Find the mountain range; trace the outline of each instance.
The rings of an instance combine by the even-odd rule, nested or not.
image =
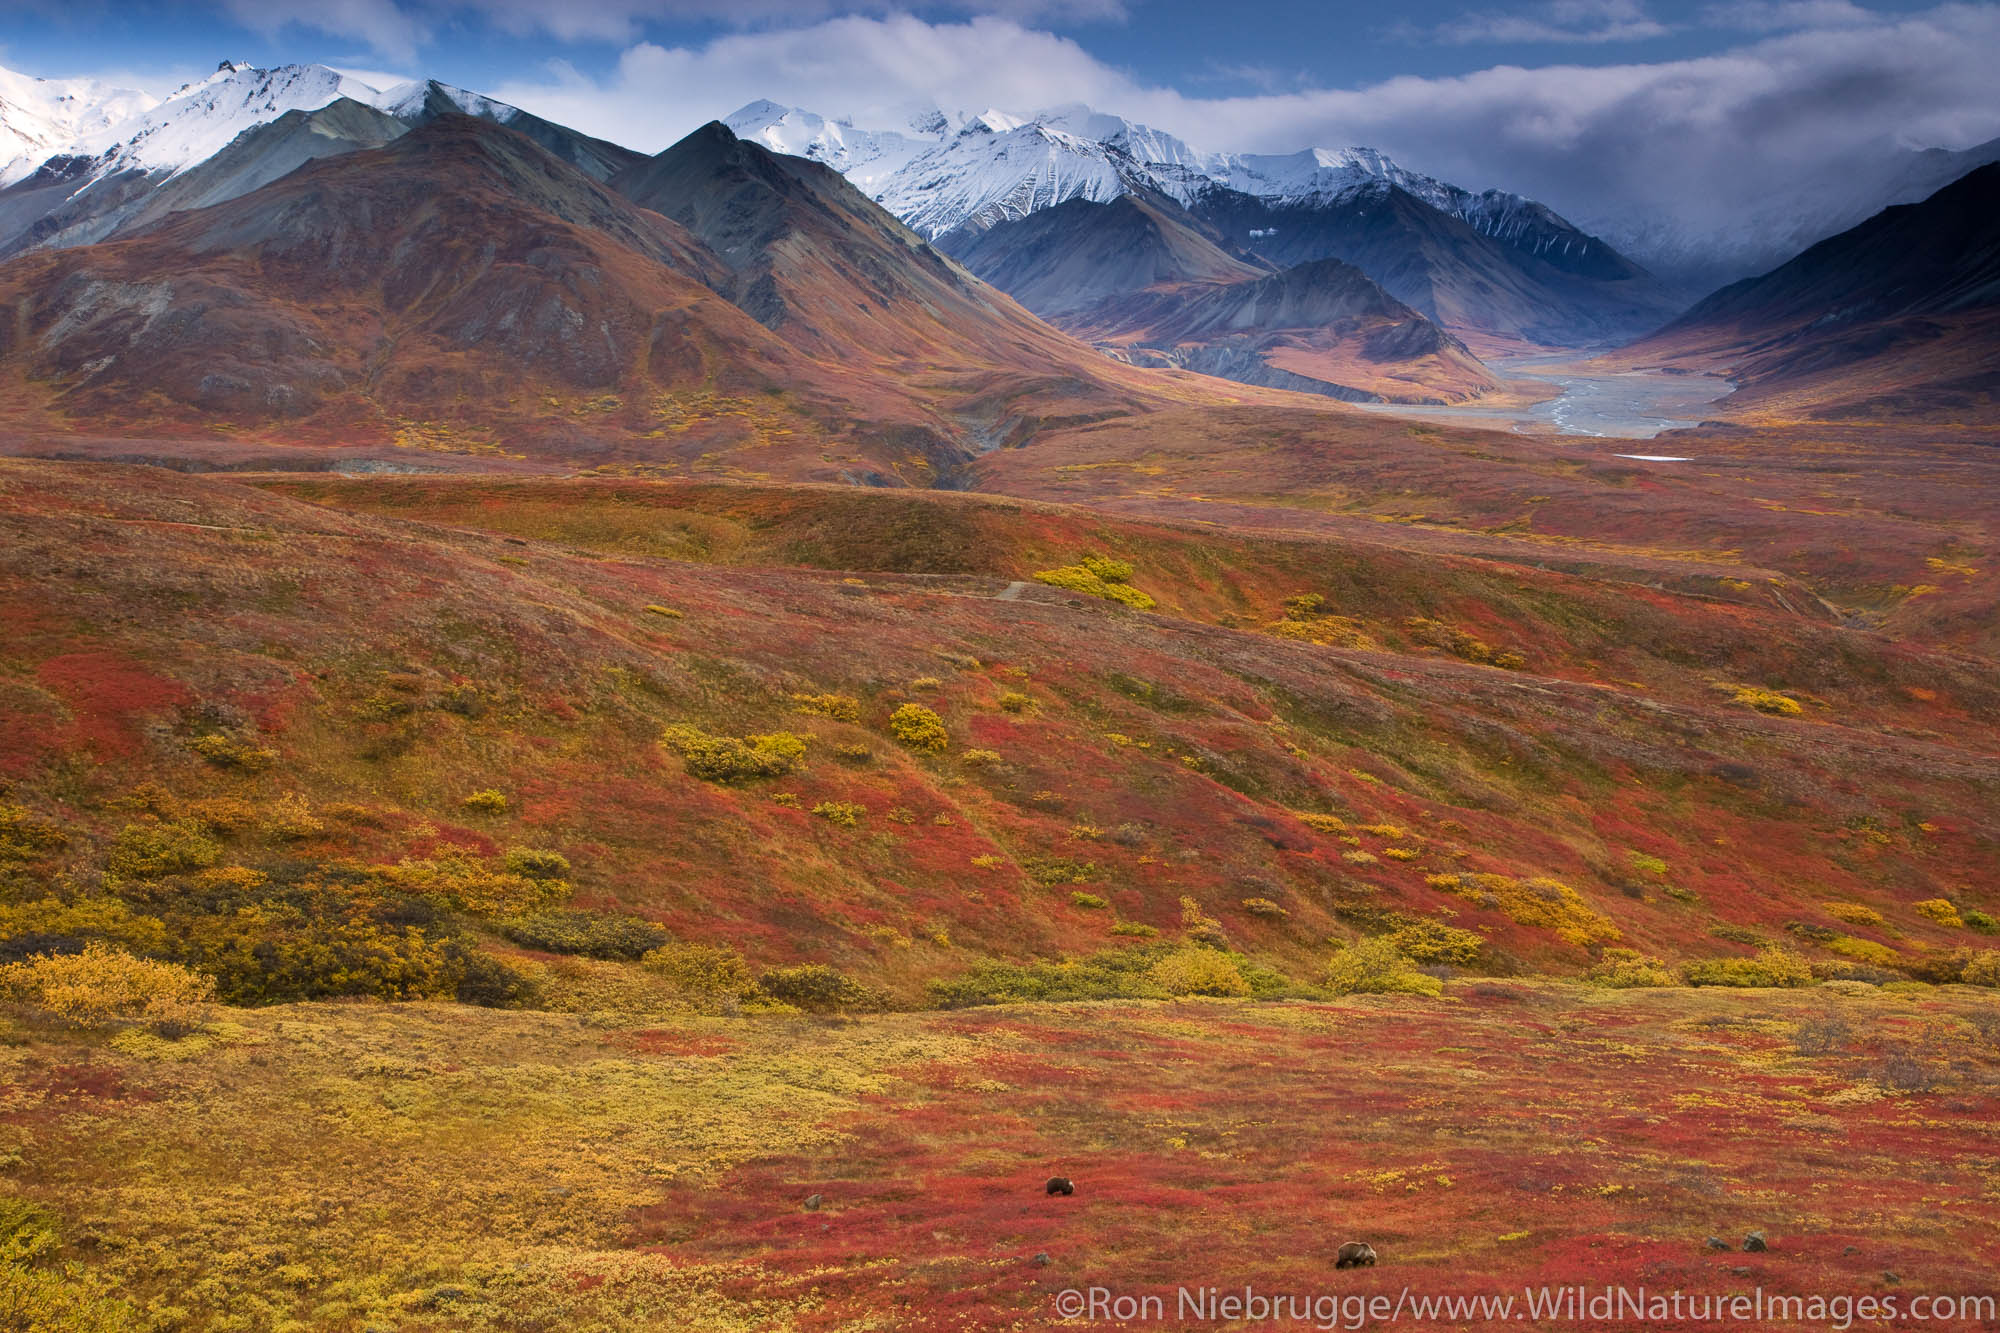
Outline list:
[[[0,78],[0,149],[14,150],[0,181],[0,289],[21,311],[0,353],[24,366],[34,409],[166,420],[215,414],[493,444],[508,427],[591,450],[680,428],[718,439],[773,421],[848,479],[947,480],[984,449],[1025,438],[1043,424],[1152,410],[1195,384],[1140,371],[1178,371],[1340,400],[1461,404],[1505,387],[1482,357],[1551,348],[1608,347],[1653,333],[1636,354],[1715,368],[1743,355],[1742,403],[1782,382],[1832,383],[1829,359],[1882,366],[1885,348],[1924,345],[1923,391],[1951,382],[1966,351],[1963,310],[1851,301],[1833,311],[1781,308],[1786,269],[1687,313],[1671,288],[1614,247],[1534,199],[1449,185],[1364,148],[1264,155],[1201,152],[1177,137],[1078,105],[1036,114],[917,112],[899,129],[869,130],[770,102],[755,102],[652,158],[435,80],[381,89],[324,66],[223,65],[162,101],[92,83]],[[1862,189],[1901,189],[1970,159],[1933,153]],[[1863,283],[1882,265],[1837,246],[1847,277]],[[706,393],[735,405],[693,414],[665,400]],[[1844,328],[1846,352],[1826,351],[1831,326]],[[563,396],[580,392],[604,401],[586,412]]]

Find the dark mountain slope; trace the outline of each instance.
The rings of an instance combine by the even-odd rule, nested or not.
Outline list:
[[[1125,372],[1053,329],[946,259],[834,171],[811,161],[777,155],[712,122],[656,157],[613,179],[613,189],[685,226],[732,270],[729,289],[739,306],[787,342],[817,357],[901,376],[946,377],[959,388],[983,396],[1052,395],[1069,405],[1061,411],[1102,411],[1136,402]]]
[[[1109,297],[1125,295],[1164,283],[1240,281],[1262,277],[1270,271],[1267,265],[1228,251],[1175,202],[1157,195],[1133,193],[1102,203],[1079,198],[981,229],[960,228],[941,238],[938,246],[981,278],[1004,291],[1043,318],[1058,319],[1084,311]]]
[[[1274,273],[1263,261],[1228,247],[1218,234],[1167,197],[1137,192],[1102,203],[1078,199],[982,229],[959,229],[941,242],[979,275],[1069,332],[1138,365],[1171,365],[1236,381],[1357,401],[1385,398],[1452,403],[1498,386],[1496,381],[1459,342],[1347,264],[1327,259]]]
[[[1632,356],[1729,365],[1742,388],[1730,403],[1792,404],[1818,412],[1993,416],[2000,389],[2000,163],[1979,168],[1920,203],[1892,207],[1850,230],[1820,243],[1771,272],[1721,289],[1628,351]]]
[[[1167,363],[1248,383],[1327,395],[1352,401],[1392,400],[1443,403],[1460,401],[1498,388],[1500,384],[1460,341],[1391,296],[1360,271],[1337,260],[1320,260],[1247,281],[1173,283],[1106,300],[1066,322],[1067,328],[1107,346],[1154,352]]]
[[[16,250],[35,245],[63,246],[85,244],[126,233],[177,212],[229,201],[279,179],[307,162],[388,143],[406,133],[409,127],[394,117],[344,97],[314,111],[291,111],[274,121],[247,130],[217,154],[195,167],[157,184],[141,173],[126,173],[99,181],[43,214],[9,245]]]
[[[1204,191],[1190,210],[1232,243],[1281,268],[1333,257],[1361,269],[1392,295],[1460,336],[1547,345],[1572,345],[1628,337],[1671,314],[1676,304],[1648,274],[1626,261],[1595,257],[1588,271],[1570,271],[1479,229],[1383,181],[1326,198],[1274,203],[1226,189]]]
[[[530,140],[553,156],[602,183],[645,159],[644,154],[540,118],[514,107],[430,79],[392,108],[394,114],[410,127],[420,127],[451,116],[468,115],[498,124]]]

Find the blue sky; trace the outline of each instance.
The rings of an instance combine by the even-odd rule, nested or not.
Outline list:
[[[835,0],[14,0],[0,32],[0,64],[37,76],[90,75],[161,94],[231,58],[267,64],[318,61],[388,80],[413,73],[440,78],[650,152],[760,96],[874,127],[895,127],[916,105],[1030,111],[1079,101],[1165,129],[1205,149],[1262,152],[1366,145],[1468,188],[1506,187],[1544,200],[1582,223],[1622,213],[1671,231],[1743,217],[1786,189],[1821,188],[1861,156],[1936,146],[1965,149],[2000,135],[2000,0],[1407,0],[1373,5],[1175,0],[928,0],[896,6]]]
[[[0,34],[0,62],[32,75],[117,74],[161,92],[230,58],[262,64],[315,61],[387,73],[422,73],[480,89],[532,81],[557,61],[591,78],[612,74],[624,52],[639,44],[698,49],[724,35],[805,27],[843,13],[880,17],[899,9],[943,26],[983,13],[1061,35],[1100,61],[1138,80],[1208,97],[1361,86],[1396,76],[1449,77],[1497,66],[1614,65],[1682,60],[1729,50],[1749,38],[1813,22],[1851,23],[1863,10],[1845,0],[1793,0],[1711,3],[1706,0],[1556,0],[1545,3],[1407,0],[1392,4],[1221,4],[1208,0],[1057,0],[881,6],[798,0],[429,0],[68,0],[15,0]],[[1920,12],[1929,5],[1869,2],[1865,12],[1878,16]]]

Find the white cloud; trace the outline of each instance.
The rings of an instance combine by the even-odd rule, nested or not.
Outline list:
[[[1703,11],[1703,20],[1708,26],[1758,32],[1774,32],[1813,28],[1835,28],[1867,25],[1879,21],[1875,14],[1846,0],[1736,0],[1732,3],[1712,5]]]
[[[434,30],[429,20],[394,0],[314,0],[309,4],[292,3],[288,0],[222,0],[221,8],[247,29],[274,39],[292,27],[365,42],[376,53],[398,63],[414,61],[420,48],[432,42]]]
[[[992,17],[941,24],[907,16],[837,18],[798,28],[732,33],[694,49],[635,44],[605,79],[588,79],[565,67],[489,91],[541,115],[650,152],[760,96],[875,125],[894,125],[912,103],[1023,110],[1081,101],[1169,130],[1203,147],[1280,153],[1308,146],[1372,145],[1416,168],[1474,188],[1503,187],[1532,195],[1581,220],[1635,214],[1690,228],[1718,228],[1783,185],[1837,179],[1854,152],[1890,144],[1962,147],[2000,135],[2000,7],[1950,3],[1919,14],[1861,24],[1783,33],[1714,56],[1643,64],[1491,68],[1451,78],[1398,77],[1366,87],[1205,98],[1139,82],[1064,37]]]
[[[1483,12],[1466,14],[1457,19],[1427,30],[1402,30],[1406,35],[1424,37],[1450,45],[1574,43],[1587,44],[1644,40],[1667,35],[1671,30],[1650,15],[1638,0],[1552,0],[1529,11],[1516,13]]]

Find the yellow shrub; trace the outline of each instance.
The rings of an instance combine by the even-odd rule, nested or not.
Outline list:
[[[139,958],[93,942],[77,954],[41,955],[0,968],[0,989],[39,1007],[65,1022],[86,1028],[120,1022],[144,1022],[165,1033],[190,1031],[204,1021],[215,991],[211,979],[174,964]]]
[[[1086,557],[1078,564],[1039,572],[1032,577],[1046,585],[1118,602],[1140,610],[1151,609],[1156,603],[1152,596],[1128,585],[1134,569],[1129,563],[1092,556]]]
[[[266,837],[281,841],[294,841],[318,836],[325,831],[325,824],[314,816],[309,805],[301,794],[294,792],[286,795],[274,803],[262,821],[262,831]]]
[[[1802,714],[1803,708],[1799,702],[1780,693],[1761,687],[1744,685],[1735,688],[1733,698],[1736,703],[1771,715],[1788,716]]]
[[[1682,972],[1688,984],[1694,986],[1760,987],[1797,987],[1810,985],[1813,980],[1810,965],[1796,953],[1779,946],[1769,946],[1750,959],[1737,957],[1703,960],[1686,964]]]
[[[1417,963],[1468,966],[1476,962],[1485,941],[1478,933],[1451,927],[1433,919],[1421,919],[1391,932],[1386,938],[1397,951]]]
[[[1001,762],[1001,757],[999,753],[990,749],[971,748],[962,752],[960,758],[964,763],[972,765],[991,765]]]
[[[858,699],[835,693],[822,693],[812,694],[802,693],[791,696],[795,710],[802,713],[821,716],[844,722],[858,722],[860,718],[860,703]]]
[[[1360,865],[1379,864],[1379,858],[1372,853],[1362,850],[1355,850],[1342,853],[1342,859],[1349,863]]]
[[[186,814],[212,831],[226,836],[242,832],[254,826],[260,819],[258,808],[246,800],[228,797],[218,797],[191,802],[186,808]]]
[[[1346,822],[1337,816],[1329,814],[1302,812],[1294,812],[1294,817],[1308,827],[1323,833],[1339,833],[1347,828]]]
[[[406,859],[393,866],[378,867],[376,873],[398,890],[413,896],[427,897],[477,915],[504,916],[525,915],[553,905],[568,896],[568,884],[560,878],[539,878],[509,871],[497,871],[455,851],[422,861]]]
[[[750,778],[775,778],[790,775],[800,766],[807,748],[807,738],[785,731],[737,738],[710,735],[691,726],[677,725],[667,728],[662,741],[682,757],[688,775],[710,781],[727,782]]]
[[[1379,823],[1359,826],[1360,831],[1393,841],[1399,841],[1408,837],[1407,830],[1397,825],[1385,823]]]
[[[901,744],[912,749],[940,753],[949,747],[949,736],[941,717],[932,709],[916,703],[905,703],[895,710],[890,719],[891,734]]]
[[[1936,898],[1915,903],[1911,906],[1918,914],[1938,924],[1954,928],[1963,928],[1965,924],[1955,905],[1946,899]]]
[[[1874,927],[1886,926],[1886,920],[1878,911],[1862,904],[1854,903],[1836,902],[1824,904],[1824,910],[1835,919],[1851,924]]]
[[[139,879],[149,879],[206,868],[221,859],[222,847],[210,837],[201,823],[191,819],[168,823],[153,821],[128,825],[118,835],[107,862],[107,869],[115,875]]]
[[[1384,850],[1382,854],[1394,860],[1406,862],[1418,859],[1420,853],[1415,849],[1400,847],[1392,847]]]
[[[1661,960],[1631,948],[1606,948],[1599,960],[1586,974],[1586,979],[1595,984],[1609,988],[1647,988],[1672,986],[1676,983],[1672,970]]]
[[[663,978],[678,991],[696,997],[741,996],[754,990],[755,984],[746,961],[732,949],[722,946],[694,943],[673,943],[654,949],[643,956],[642,965]]]
[[[1417,994],[1435,996],[1441,994],[1443,987],[1440,981],[1419,971],[1387,938],[1376,938],[1361,942],[1336,954],[1328,965],[1323,981],[1326,988],[1336,994]]]
[[[1824,947],[1833,952],[1856,961],[1880,967],[1894,967],[1900,960],[1900,955],[1893,949],[1876,942],[1849,936],[1836,936],[1824,942]]]
[[[217,766],[237,769],[248,772],[258,772],[269,768],[278,758],[277,752],[251,743],[216,734],[196,738],[187,743],[193,752]]]
[[[461,801],[462,808],[479,813],[501,813],[507,810],[509,805],[507,797],[499,790],[490,788],[472,792]]]
[[[1148,971],[1148,979],[1172,995],[1243,996],[1250,994],[1250,988],[1235,964],[1228,956],[1213,949],[1192,947],[1180,949],[1158,960]]]
[[[1206,913],[1195,899],[1189,896],[1182,896],[1180,900],[1181,922],[1185,936],[1190,942],[1220,948],[1226,943],[1220,921]]]
[[[1437,876],[1428,881],[1471,901],[1495,908],[1522,925],[1552,930],[1565,941],[1580,945],[1614,941],[1622,937],[1616,926],[1590,906],[1575,890],[1551,878],[1537,878],[1525,881],[1491,873],[1466,876]],[[1459,880],[1450,886],[1436,882],[1445,879]]]
[[[866,813],[865,807],[855,803],[827,801],[816,804],[812,809],[813,814],[834,824],[849,827],[856,826],[861,816]]]
[[[1016,714],[1023,713],[1033,708],[1035,700],[1024,692],[1009,690],[1001,692],[996,701],[997,706],[1003,711]]]
[[[1290,913],[1278,904],[1266,898],[1258,897],[1252,897],[1241,900],[1240,907],[1250,915],[1271,919],[1284,919],[1289,917]]]
[[[1977,953],[1965,964],[1961,977],[1965,984],[2000,989],[2000,951],[1984,950]]]

